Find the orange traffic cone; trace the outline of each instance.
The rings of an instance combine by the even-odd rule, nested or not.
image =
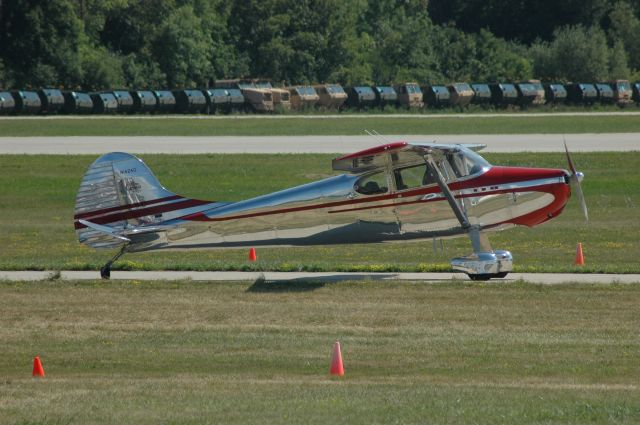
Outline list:
[[[34,359],[33,369],[32,376],[35,377],[44,377],[45,375],[43,367],[39,356],[36,356]]]
[[[337,340],[333,346],[333,352],[331,365],[330,372],[331,375],[340,376],[344,376],[344,370],[341,352],[340,344]]]
[[[578,243],[577,246],[576,251],[576,255],[575,259],[574,264],[577,265],[581,266],[585,264],[583,252],[581,243]]]
[[[249,251],[249,258],[248,256],[249,261],[253,262],[257,260],[257,257],[255,248],[251,247]]]

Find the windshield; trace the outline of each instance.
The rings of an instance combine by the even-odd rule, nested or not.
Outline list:
[[[462,148],[457,152],[453,152],[446,155],[447,159],[456,178],[460,178],[474,175],[486,171],[491,165],[477,153],[467,148]]]
[[[344,93],[344,91],[342,87],[337,85],[327,85],[326,88],[327,92],[334,94],[343,93]]]
[[[624,82],[620,82],[616,85],[618,85],[618,90],[621,91],[628,91],[629,89],[628,84]]]

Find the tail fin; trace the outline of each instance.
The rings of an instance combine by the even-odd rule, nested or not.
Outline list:
[[[159,205],[183,198],[164,188],[142,160],[130,154],[118,152],[112,152],[99,157],[86,171],[76,197],[74,224],[80,242],[95,248],[113,248],[127,243],[127,239],[117,236],[118,232],[123,231],[129,226],[151,225],[162,221],[161,214],[156,214]]]

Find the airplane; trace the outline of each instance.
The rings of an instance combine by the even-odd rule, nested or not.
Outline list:
[[[588,213],[580,183],[585,175],[576,170],[565,143],[566,156],[570,170],[497,166],[492,165],[477,153],[486,145],[392,142],[337,158],[332,161],[333,170],[345,173],[310,183],[237,202],[206,201],[182,197],[164,188],[142,160],[128,153],[114,152],[100,156],[86,171],[76,197],[74,224],[79,241],[95,249],[120,249],[100,270],[102,279],[109,279],[112,264],[124,253],[164,249],[232,248],[263,246],[299,246],[434,240],[467,236],[471,241],[472,254],[451,259],[452,270],[466,274],[473,280],[504,278],[514,267],[510,251],[492,249],[486,233],[521,225],[532,227],[557,217],[566,205],[573,189],[577,194],[584,216],[588,221]]]

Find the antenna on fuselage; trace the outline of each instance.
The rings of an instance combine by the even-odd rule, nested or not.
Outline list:
[[[383,136],[375,130],[369,131],[366,129],[363,130],[370,136],[376,139],[385,143],[391,143],[391,140]]]

